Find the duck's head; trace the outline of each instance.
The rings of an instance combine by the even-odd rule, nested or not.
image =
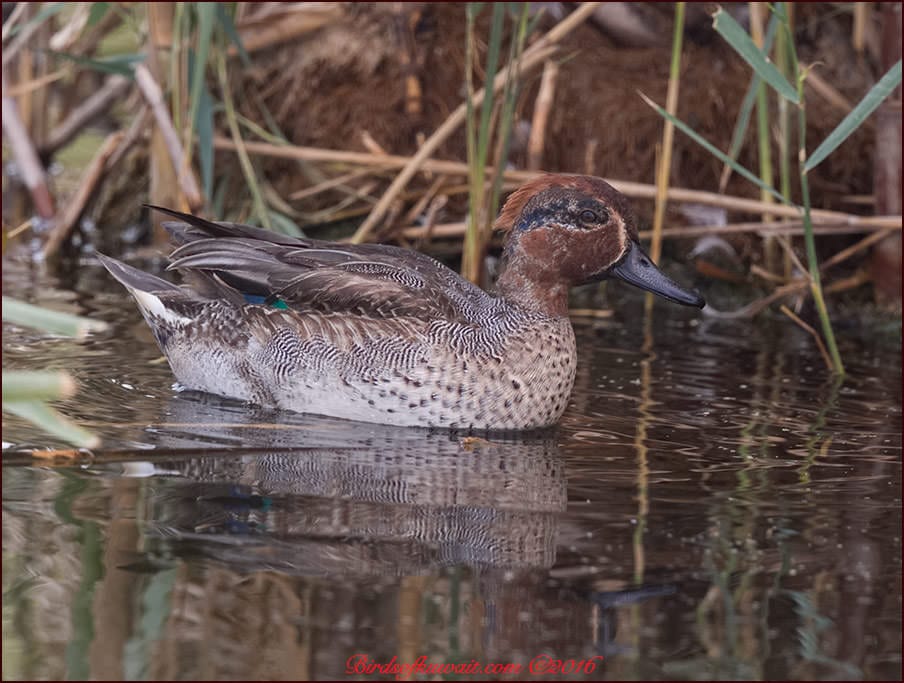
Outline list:
[[[700,296],[681,287],[663,274],[643,251],[639,243],[635,217],[626,197],[600,178],[576,175],[543,175],[527,183],[510,195],[495,224],[496,228],[507,231],[508,236],[503,257],[504,268],[497,283],[499,294],[522,305],[556,315],[567,315],[567,295],[569,287],[615,277],[677,303],[699,307],[705,306]]]

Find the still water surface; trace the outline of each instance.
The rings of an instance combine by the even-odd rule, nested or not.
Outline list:
[[[580,358],[575,393],[559,428],[540,434],[479,439],[263,411],[236,402],[173,389],[173,379],[133,305],[104,275],[94,270],[72,290],[4,271],[4,292],[108,320],[114,328],[83,343],[3,326],[4,368],[67,368],[78,377],[82,391],[60,408],[106,438],[94,457],[70,464],[33,461],[15,451],[58,444],[12,416],[3,414],[3,679],[392,679],[392,674],[347,674],[348,660],[471,666],[509,665],[507,679],[899,678],[901,674],[901,342],[841,331],[841,346],[851,376],[841,385],[830,382],[809,339],[786,323],[725,323],[663,305],[645,346],[637,299],[619,307],[613,320],[576,322]],[[586,662],[577,673],[554,675],[555,660]],[[479,679],[486,675],[462,674],[444,678]]]

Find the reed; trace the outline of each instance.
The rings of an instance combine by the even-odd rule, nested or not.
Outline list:
[[[503,175],[488,166],[491,148],[495,148],[496,168],[505,165],[511,137],[515,104],[518,92],[519,65],[528,34],[529,3],[515,3],[512,9],[512,28],[507,61],[509,65],[501,93],[497,96],[495,89],[487,87],[478,108],[473,80],[473,67],[476,56],[476,20],[484,3],[468,3],[466,11],[467,22],[466,45],[466,79],[468,96],[466,102],[466,132],[470,187],[468,225],[463,242],[461,270],[463,277],[478,284],[482,278],[483,262],[487,243],[492,231],[492,221],[498,209]],[[507,15],[509,11],[508,3],[493,3],[485,70],[488,76],[497,72]],[[499,110],[493,127],[493,110]]]
[[[831,358],[833,372],[843,377],[845,371],[835,338],[824,297],[816,248],[813,215],[810,198],[808,173],[831,153],[865,121],[867,116],[901,83],[901,64],[900,60],[874,85],[861,101],[808,157],[806,146],[807,115],[804,89],[807,73],[800,65],[784,2],[774,5],[774,11],[787,44],[792,85],[736,21],[720,9],[714,13],[714,28],[726,41],[778,95],[798,108],[798,154],[801,195],[799,204],[793,202],[761,178],[718,149],[691,128],[641,94],[645,101],[662,116],[670,120],[682,131],[735,171],[757,185],[761,190],[792,208],[798,213],[803,224],[810,292],[814,300],[826,347]]]

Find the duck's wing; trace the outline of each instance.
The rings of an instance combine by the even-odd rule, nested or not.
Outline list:
[[[424,320],[443,320],[474,324],[492,301],[491,297],[434,259],[421,253],[387,245],[352,245],[279,235],[270,231],[239,224],[214,222],[160,207],[150,207],[185,221],[163,224],[179,246],[171,255],[170,269],[179,269],[202,295],[233,299],[236,291],[246,297],[262,297],[266,303],[281,303],[300,312],[341,312],[373,318],[415,317]]]

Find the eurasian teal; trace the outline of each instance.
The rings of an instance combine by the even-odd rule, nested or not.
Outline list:
[[[185,387],[283,409],[393,425],[502,430],[528,429],[555,424],[565,409],[575,377],[576,344],[568,313],[568,290],[572,286],[615,277],[678,303],[702,308],[703,298],[680,287],[659,271],[639,246],[634,215],[625,197],[598,177],[544,174],[510,195],[494,226],[508,234],[495,296],[468,282],[437,261],[421,253],[386,245],[354,245],[288,237],[245,225],[212,222],[168,209],[153,207],[185,222],[164,223],[177,245],[168,268],[180,271],[188,284],[181,287],[102,255],[103,265],[131,292],[180,384]]]

